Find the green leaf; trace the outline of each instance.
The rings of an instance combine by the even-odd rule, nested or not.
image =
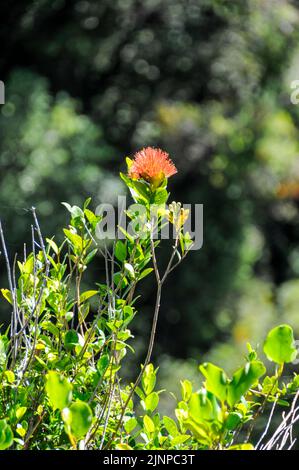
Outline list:
[[[130,178],[124,174],[120,172],[120,176],[130,190],[133,198],[136,201],[150,202],[151,192],[148,183],[140,181],[135,181]]]
[[[6,361],[6,350],[5,343],[1,337],[0,338],[0,366],[1,368],[5,365]]]
[[[248,360],[250,361],[255,360],[257,359],[257,355],[256,351],[252,348],[251,344],[249,342],[245,345],[247,346],[248,354]]]
[[[45,321],[41,323],[41,325],[42,329],[48,331],[54,336],[58,338],[60,334],[59,328],[56,326],[50,321]]]
[[[80,439],[84,437],[88,431],[92,423],[92,412],[90,406],[86,403],[82,401],[77,401],[71,405],[69,409],[70,411],[70,422],[69,420],[70,426],[71,434],[78,439]]]
[[[128,282],[127,280],[121,272],[116,272],[113,277],[113,280],[116,287],[120,286],[121,288],[125,288],[127,286]]]
[[[133,450],[133,448],[129,445],[125,443],[118,443],[120,444],[116,444],[115,450],[119,450],[123,451],[128,450]]]
[[[96,227],[97,223],[101,220],[101,216],[99,216],[95,215],[92,211],[86,208],[84,211],[84,213],[88,221],[94,230]]]
[[[1,292],[4,298],[11,304],[13,304],[13,301],[11,293],[9,289],[1,289]]]
[[[120,225],[119,224],[118,228],[124,235],[127,240],[131,243],[134,244],[134,238]]]
[[[16,411],[16,416],[19,421],[22,417],[23,417],[27,410],[27,407],[26,407],[22,406],[24,407],[19,407]]]
[[[0,450],[4,450],[10,447],[13,443],[13,433],[10,426],[7,424],[6,420],[0,420]]]
[[[143,391],[140,389],[142,388],[136,387],[135,392],[140,399],[143,400],[145,399],[145,395]]]
[[[84,260],[84,262],[86,265],[90,263],[97,253],[98,251],[98,249],[97,248],[93,249],[91,252],[90,251],[87,255]]]
[[[91,290],[83,292],[80,296],[80,303],[82,303],[89,299],[90,298],[98,294],[98,291],[96,290]]]
[[[237,412],[233,412],[229,414],[225,422],[225,428],[229,430],[235,430],[238,425],[240,424],[242,417],[243,416],[239,413]]]
[[[231,381],[228,387],[228,395],[227,399],[228,403],[231,407],[240,400],[242,396],[246,394],[250,388],[266,371],[266,369],[263,363],[259,361],[253,361],[246,364],[246,365],[235,372]]]
[[[132,265],[128,263],[125,263],[124,266],[125,270],[132,279],[135,279],[135,273],[134,269]]]
[[[183,255],[187,249],[188,251],[193,244],[193,241],[191,237],[190,236],[189,232],[184,232],[186,233],[180,233],[179,239],[180,241],[180,245],[182,253]]]
[[[190,435],[184,434],[179,434],[171,441],[172,447],[185,443],[189,438],[190,440]]]
[[[192,433],[197,440],[202,444],[206,445],[210,445],[211,441],[209,437],[208,431],[208,427],[202,424],[199,424],[195,422],[195,421],[191,419],[188,419],[184,421],[184,427],[192,432]]]
[[[92,199],[93,198],[89,197],[85,200],[83,207],[84,211],[90,204]]]
[[[242,444],[237,444],[229,447],[228,450],[246,450],[254,450],[254,446],[252,444],[248,443],[244,443]]]
[[[130,306],[125,306],[123,309],[123,317],[125,321],[129,321],[133,318],[134,314],[134,311],[132,307]]]
[[[27,258],[25,262],[26,263],[23,263],[22,273],[25,274],[29,274],[33,273],[34,267],[34,258],[32,254],[30,254]]]
[[[124,423],[124,425],[125,431],[129,434],[134,430],[137,425],[137,420],[133,417],[129,419]]]
[[[190,399],[192,392],[192,383],[188,380],[183,380],[182,382],[181,380],[182,393],[182,397],[184,401],[188,401]]]
[[[144,370],[143,372],[142,381],[142,386],[144,391],[146,395],[149,395],[154,389],[156,381],[156,376],[153,364],[148,364]]]
[[[143,418],[143,420],[144,428],[147,434],[151,434],[151,433],[155,432],[155,425],[151,418],[149,416],[145,415]]]
[[[76,253],[80,253],[82,250],[84,246],[84,240],[77,234],[67,229],[63,229],[63,231],[73,248]]]
[[[122,262],[126,259],[127,255],[127,253],[126,244],[120,240],[118,240],[115,245],[115,256],[118,260]]]
[[[165,204],[169,196],[169,194],[166,189],[162,188],[158,188],[154,193],[153,199],[152,202],[154,204],[161,205]]]
[[[279,364],[293,362],[297,355],[294,340],[293,329],[289,325],[283,324],[272,329],[268,334],[266,339],[264,343],[264,352],[268,359]]]
[[[86,304],[82,304],[78,313],[78,317],[80,325],[84,320],[85,320],[89,313],[90,309],[90,304],[88,303],[84,303]]]
[[[249,389],[266,371],[265,367],[261,361],[250,361],[246,365],[235,372],[231,381],[228,378],[222,369],[210,363],[203,364],[200,368],[200,370],[206,379],[206,388],[211,392],[222,402],[228,401],[229,406],[234,406],[234,404],[240,400],[243,395],[247,393]]]
[[[68,323],[74,316],[74,313],[71,311],[65,313],[65,318]]]
[[[64,342],[66,349],[72,349],[78,345],[79,345],[79,337],[77,332],[75,331],[77,330],[68,330],[66,334],[65,335]]]
[[[10,370],[6,370],[5,373],[6,378],[8,382],[8,383],[12,384],[15,380],[15,376],[14,372]]]
[[[125,159],[126,161],[128,170],[129,170],[133,163],[133,160],[131,158],[127,157]]]
[[[49,371],[46,377],[46,391],[51,405],[54,410],[57,409],[61,410],[69,405],[71,401],[72,397],[72,386],[69,382],[64,376],[59,373],[55,371]]]
[[[189,414],[191,418],[195,421],[200,423],[204,420],[213,420],[217,419],[218,414],[219,410],[219,407],[214,396],[211,392],[207,392],[205,389],[201,389],[201,390],[197,392],[192,394],[188,404],[189,408]]]
[[[102,375],[104,374],[108,366],[110,361],[109,356],[108,354],[103,354],[99,360],[97,362],[97,368],[98,372]]]
[[[206,388],[216,396],[219,400],[223,402],[226,400],[228,379],[223,369],[220,368],[210,363],[205,363],[199,367],[200,371],[206,379]]]
[[[46,238],[47,243],[48,243],[56,255],[59,253],[59,249],[55,242],[52,239]]]
[[[169,434],[170,436],[175,437],[179,434],[177,426],[174,420],[173,419],[168,417],[169,416],[164,416],[163,419],[163,423],[165,428]]]
[[[155,410],[159,403],[159,397],[157,393],[156,392],[152,392],[151,394],[146,397],[144,401],[146,410],[152,412]]]
[[[277,402],[279,405],[289,407],[290,405],[290,404],[287,400],[279,399],[278,398]],[[273,401],[275,400],[274,398]]]
[[[139,274],[138,279],[139,281],[149,275],[153,270],[153,268],[149,268],[145,269]]]

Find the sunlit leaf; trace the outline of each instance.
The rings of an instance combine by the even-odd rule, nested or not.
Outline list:
[[[10,447],[13,443],[13,433],[10,426],[7,424],[6,420],[0,420],[0,450],[4,450]]]
[[[263,363],[259,361],[251,361],[253,362],[248,362],[245,366],[239,369],[235,372],[231,381],[228,387],[228,395],[227,400],[230,406],[232,406],[239,401],[241,397],[247,393],[250,388],[266,371],[266,369]]]
[[[283,324],[276,327],[271,330],[268,334],[264,344],[264,351],[268,359],[279,364],[293,362],[297,355],[297,352],[294,341],[293,329],[288,325]]]
[[[50,402],[53,409],[57,409],[61,410],[69,405],[71,401],[72,397],[72,386],[66,378],[61,374],[55,371],[49,371],[46,377],[46,391]]]
[[[159,401],[159,397],[157,393],[156,392],[152,392],[151,394],[146,397],[144,401],[146,410],[152,412],[155,410],[158,405]]]
[[[164,426],[167,431],[172,437],[176,437],[177,436],[179,432],[176,424],[174,420],[171,418],[167,416],[164,416],[163,418],[163,422]]]
[[[89,429],[91,425],[92,421],[92,412],[90,406],[86,403],[82,401],[77,401],[71,405],[69,409],[70,411],[70,427],[72,435],[79,439],[85,436]]]
[[[143,419],[144,428],[147,434],[151,434],[151,433],[155,432],[155,425],[151,418],[149,416],[145,415]]]
[[[96,290],[91,290],[83,292],[80,296],[80,303],[82,303],[89,299],[90,298],[98,294],[98,291]]]
[[[227,392],[227,387],[228,379],[223,369],[220,368],[211,363],[205,363],[199,367],[200,371],[206,379],[206,388],[216,396],[219,400],[223,402],[226,400]]]
[[[122,262],[126,259],[127,255],[127,251],[125,243],[120,240],[118,240],[115,245],[115,256],[118,260]]]

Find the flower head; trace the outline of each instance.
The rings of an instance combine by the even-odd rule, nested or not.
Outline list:
[[[153,184],[158,186],[162,182],[165,177],[167,178],[177,173],[177,169],[169,157],[169,154],[165,152],[160,149],[156,149],[151,147],[148,147],[143,149],[135,154],[134,159],[131,163],[128,173],[129,177],[135,179],[143,179]]]
[[[168,222],[172,223],[175,227],[178,232],[184,224],[187,220],[189,216],[189,210],[181,207],[181,203],[173,201],[170,205],[169,203],[169,209],[165,212],[166,218],[170,221]]]

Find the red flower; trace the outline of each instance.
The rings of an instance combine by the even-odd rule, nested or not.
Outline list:
[[[128,172],[129,177],[135,179],[143,179],[153,184],[160,183],[165,177],[167,178],[177,173],[177,169],[169,157],[169,154],[165,152],[160,149],[156,149],[151,147],[147,147],[136,153],[133,160]]]

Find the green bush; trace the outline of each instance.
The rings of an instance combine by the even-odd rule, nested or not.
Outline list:
[[[9,329],[2,332],[0,339],[0,449],[216,449],[254,449],[250,441],[253,425],[269,403],[287,406],[294,399],[290,414],[293,423],[297,411],[294,405],[299,388],[299,382],[297,374],[285,383],[281,379],[285,363],[293,362],[297,354],[292,329],[287,325],[280,325],[269,332],[264,344],[264,351],[268,359],[277,365],[274,374],[266,374],[266,367],[249,344],[244,366],[237,369],[230,378],[223,369],[211,363],[204,363],[199,367],[204,380],[200,389],[195,391],[188,380],[182,380],[182,399],[177,402],[174,417],[160,416],[158,409],[161,390],[155,391],[157,370],[151,363],[159,312],[162,289],[167,276],[188,254],[192,245],[189,234],[184,231],[184,224],[189,214],[176,202],[166,205],[169,196],[166,176],[171,164],[164,156],[156,166],[145,152],[142,169],[128,158],[128,175],[120,174],[135,201],[145,209],[143,213],[130,209],[126,211],[134,227],[133,234],[122,228],[123,239],[119,238],[111,244],[97,239],[97,229],[105,217],[90,209],[90,198],[82,208],[64,203],[70,214],[69,226],[63,229],[64,237],[62,244],[57,244],[54,237],[43,239],[36,212],[33,207],[32,252],[10,265],[2,227],[0,232],[8,273],[9,289],[2,289],[3,297],[11,304],[12,314]],[[122,376],[122,360],[128,352],[133,352],[130,325],[138,313],[135,292],[137,284],[150,274],[156,281],[156,294],[151,333],[145,359],[134,383],[125,386]],[[166,267],[161,266],[158,248],[160,241],[153,236],[167,220],[174,226],[175,239]],[[98,263],[97,251],[103,254],[105,281],[98,282],[88,290],[83,290],[84,279],[91,263]],[[289,425],[285,427],[265,443],[255,445],[267,447],[288,442]],[[159,205],[154,218],[151,211],[152,204]]]

